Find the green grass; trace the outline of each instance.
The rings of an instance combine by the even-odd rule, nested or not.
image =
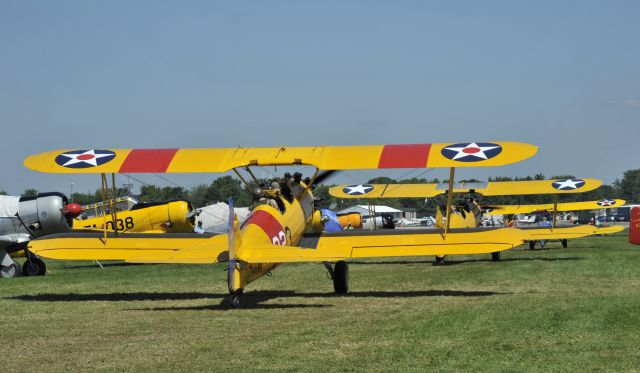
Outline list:
[[[586,238],[569,242],[569,249],[561,249],[559,243],[550,243],[547,250],[516,250],[502,253],[503,262],[492,263],[487,256],[448,257],[450,265],[433,267],[430,258],[380,259],[350,264],[351,292],[348,296],[334,296],[323,266],[316,264],[285,265],[249,286],[243,300],[245,309],[229,310],[220,305],[226,292],[224,266],[150,265],[110,265],[101,269],[84,262],[49,262],[49,273],[43,277],[25,277],[0,281],[0,312],[3,347],[0,362],[9,371],[300,371],[443,371],[460,370],[503,371],[638,371],[640,363],[640,248],[629,245],[624,236]]]

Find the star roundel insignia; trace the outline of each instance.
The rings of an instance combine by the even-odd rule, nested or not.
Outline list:
[[[502,152],[502,146],[494,143],[477,143],[462,143],[450,145],[442,149],[441,153],[445,157],[451,160],[463,162],[476,162],[490,159],[496,156]]]
[[[617,203],[616,202],[615,200],[608,200],[604,199],[604,200],[599,201],[596,203],[600,206],[606,207],[609,206],[613,206]]]
[[[348,195],[361,195],[369,193],[373,188],[373,186],[368,184],[362,184],[358,185],[350,185],[343,188],[343,192]]]
[[[555,189],[562,190],[575,190],[580,188],[584,186],[585,185],[585,181],[580,179],[568,179],[564,180],[557,180],[552,183],[552,185]]]
[[[60,154],[55,158],[55,162],[62,167],[71,168],[82,168],[97,167],[110,161],[115,158],[115,154],[113,151],[105,150],[99,150],[92,149],[88,150],[79,150],[71,151]]]

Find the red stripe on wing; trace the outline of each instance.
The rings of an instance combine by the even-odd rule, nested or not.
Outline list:
[[[133,149],[128,155],[120,168],[119,173],[162,173],[166,171],[178,149]]]
[[[379,162],[378,168],[422,168],[426,167],[429,154],[431,148],[431,144],[414,144],[410,145],[385,145],[382,151]]]

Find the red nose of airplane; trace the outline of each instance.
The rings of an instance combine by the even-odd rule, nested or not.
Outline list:
[[[73,218],[77,217],[78,216],[82,213],[82,208],[79,204],[73,203],[69,203],[71,204],[68,204],[64,207],[63,212],[65,215],[69,215]]]

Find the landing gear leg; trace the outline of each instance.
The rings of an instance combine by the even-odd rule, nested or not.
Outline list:
[[[445,256],[440,256],[436,255],[435,257],[435,261],[433,263],[434,266],[440,266],[444,265]]]
[[[328,272],[329,278],[333,280],[334,276],[334,270],[331,262],[323,262],[323,264],[327,270]]]
[[[498,250],[497,252],[493,252],[491,253],[491,257],[492,261],[496,262],[501,260],[500,257],[501,254]]]
[[[347,294],[349,287],[349,268],[347,263],[343,261],[338,261],[335,265],[333,271],[333,278],[334,290],[336,294]]]
[[[568,240],[566,239],[561,239],[561,243],[563,248],[567,248],[568,246]]]
[[[45,275],[46,271],[46,265],[44,261],[43,261],[37,256],[25,250],[25,254],[27,258],[22,267],[22,271],[25,276],[41,276]]]

